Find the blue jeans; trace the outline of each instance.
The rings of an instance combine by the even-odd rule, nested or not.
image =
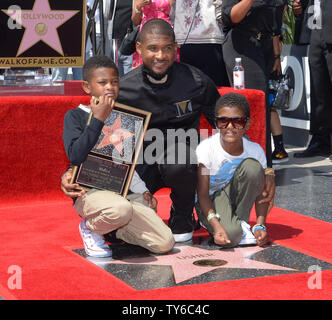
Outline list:
[[[66,68],[52,68],[52,81],[64,81],[69,80],[68,78],[68,74],[69,68],[65,67]],[[72,70],[73,76],[73,80],[82,80],[83,76],[82,75],[82,68],[80,67],[73,67]]]
[[[132,70],[132,55],[128,56],[124,55],[122,55],[119,49],[123,40],[124,39],[115,39],[113,42],[113,49],[115,46],[116,54],[114,60],[118,66],[119,76],[120,77]]]

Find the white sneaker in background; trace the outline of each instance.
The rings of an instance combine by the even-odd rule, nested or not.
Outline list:
[[[86,225],[86,221],[84,218],[79,225],[79,231],[81,235],[83,241],[86,254],[92,257],[108,257],[112,256],[112,252],[108,245],[106,243],[103,237],[103,236],[97,234],[88,229]]]
[[[250,225],[243,220],[241,221],[241,225],[243,232],[242,238],[238,245],[240,246],[243,245],[253,245],[257,244],[257,241],[250,229]]]

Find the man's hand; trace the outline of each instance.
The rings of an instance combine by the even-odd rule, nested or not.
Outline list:
[[[272,208],[274,203],[275,187],[275,183],[274,176],[272,175],[265,175],[265,179],[264,188],[261,196],[262,196],[263,199],[259,200],[258,204],[269,203],[269,206],[267,212],[269,212]]]
[[[74,184],[70,183],[72,176],[72,169],[68,169],[63,175],[61,181],[61,189],[65,194],[66,196],[70,198],[74,198],[79,197],[86,193],[86,191],[80,188],[78,184]]]
[[[292,6],[292,8],[294,15],[301,15],[303,10],[302,11],[302,6],[300,0],[294,0]]]
[[[267,232],[261,229],[257,229],[256,231],[255,229],[254,235],[257,241],[257,245],[259,246],[263,246],[268,243],[268,236]]]
[[[157,212],[157,199],[148,191],[147,191],[143,193],[143,196],[145,204],[148,206],[156,212]]]

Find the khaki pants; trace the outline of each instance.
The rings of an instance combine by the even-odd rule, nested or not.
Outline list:
[[[86,219],[86,224],[89,229],[94,232],[101,235],[117,230],[116,237],[128,243],[141,246],[155,253],[164,253],[170,251],[174,245],[174,239],[171,231],[156,213],[150,208],[144,205],[142,195],[134,194],[128,195],[129,201],[119,195],[109,191],[99,190],[92,189],[81,197],[76,200],[74,207],[77,212],[81,217]]]
[[[257,197],[262,193],[264,185],[264,171],[260,163],[254,159],[248,158],[241,163],[236,170],[233,177],[224,189],[216,192],[210,197],[213,203],[216,211],[221,217],[220,222],[224,228],[231,242],[228,246],[232,247],[237,245],[241,240],[243,232],[241,225],[241,219],[248,223],[250,212]],[[196,210],[198,217],[201,222],[208,230],[213,235],[213,229],[205,216],[202,212],[198,204],[196,204]]]

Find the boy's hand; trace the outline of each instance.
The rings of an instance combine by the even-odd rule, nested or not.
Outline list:
[[[219,231],[214,233],[214,240],[215,244],[222,245],[226,245],[231,243],[231,242],[228,237],[227,233],[225,231],[219,230]]]
[[[231,243],[225,230],[221,224],[218,219],[214,218],[213,217],[210,221],[210,223],[212,227],[214,232],[213,237],[214,235],[214,240],[215,244],[222,245],[226,245]]]
[[[148,191],[147,191],[143,193],[144,202],[145,202],[147,206],[148,206],[156,212],[157,212],[157,199]]]
[[[66,196],[70,198],[74,198],[79,197],[86,193],[86,191],[80,188],[78,184],[72,184],[70,183],[72,176],[72,169],[68,169],[63,175],[61,181],[61,189],[65,194]]]
[[[268,236],[267,232],[261,229],[257,229],[256,231],[255,229],[254,235],[257,241],[257,245],[259,246],[263,246],[268,243]]]
[[[100,98],[92,97],[90,101],[90,105],[94,118],[98,119],[103,122],[105,121],[110,114],[113,108],[115,103],[114,99],[108,96],[102,96],[98,97]]]
[[[269,203],[269,206],[267,212],[269,212],[272,208],[274,203],[275,187],[275,183],[274,176],[270,175],[265,175],[265,179],[264,188],[262,194],[263,199],[262,199],[257,203],[261,204],[265,203]]]

